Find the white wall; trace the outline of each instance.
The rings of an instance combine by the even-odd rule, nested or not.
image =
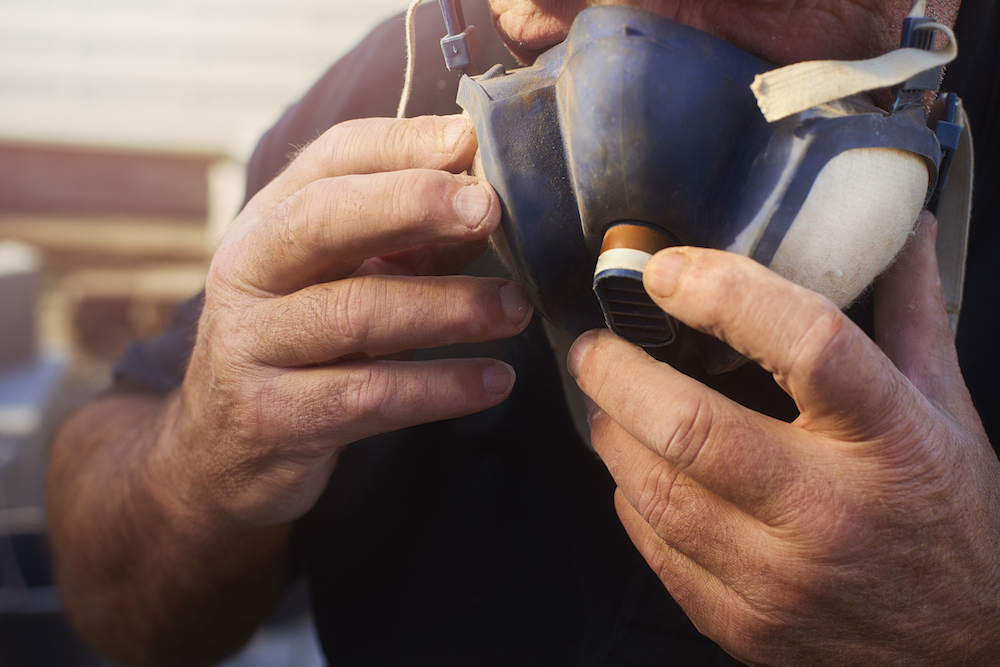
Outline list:
[[[258,135],[334,60],[357,42],[374,24],[404,9],[407,0],[0,0],[0,140],[32,141],[200,152],[225,152],[239,162],[247,157]]]

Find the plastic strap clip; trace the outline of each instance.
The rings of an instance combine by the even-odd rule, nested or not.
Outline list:
[[[479,55],[479,45],[475,26],[465,26],[464,17],[460,0],[439,0],[440,5],[448,36],[443,37],[440,42],[446,65],[449,71],[460,71],[471,76],[475,74],[474,59]]]

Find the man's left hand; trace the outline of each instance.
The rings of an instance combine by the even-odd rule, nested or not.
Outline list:
[[[915,236],[874,292],[876,345],[827,299],[787,281],[749,259],[715,250],[682,247],[662,251],[647,264],[646,290],[664,310],[690,326],[720,338],[764,367],[796,402],[800,415],[790,425],[747,409],[605,331],[582,335],[569,355],[570,371],[596,404],[589,415],[593,444],[618,484],[616,508],[633,542],[696,626],[734,656],[751,664],[874,665],[1000,664],[1000,468],[962,379],[944,307],[934,254],[935,221],[926,215]]]

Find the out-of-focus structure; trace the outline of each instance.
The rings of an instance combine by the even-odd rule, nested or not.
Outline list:
[[[373,24],[403,9],[405,0],[115,0],[0,0],[0,664],[105,664],[97,659],[62,655],[51,634],[32,639],[39,626],[19,625],[19,614],[58,613],[58,600],[48,583],[44,555],[43,473],[46,447],[55,425],[72,407],[106,385],[108,364],[131,338],[156,335],[177,305],[200,290],[213,245],[243,201],[243,167],[262,131]],[[15,650],[18,643],[40,652],[31,657]],[[258,646],[261,664],[279,664]],[[300,654],[288,664],[309,664]]]
[[[362,3],[326,0],[47,0],[0,0],[0,238],[23,240],[40,248],[46,269],[67,286],[63,335],[85,351],[105,356],[117,350],[124,338],[155,332],[174,301],[196,290],[213,241],[238,209],[243,197],[242,168],[262,130],[375,21],[399,10],[404,0],[380,0]],[[46,321],[45,334],[59,336],[58,323]]]

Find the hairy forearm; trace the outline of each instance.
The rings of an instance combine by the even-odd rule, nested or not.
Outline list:
[[[236,524],[201,502],[210,477],[188,469],[175,439],[174,417],[179,399],[134,395],[108,396],[83,409],[63,427],[54,445],[50,466],[48,511],[57,578],[66,612],[84,638],[122,663],[144,665],[211,664],[240,646],[266,615],[283,585],[285,552],[289,530],[287,525],[252,528]]]

